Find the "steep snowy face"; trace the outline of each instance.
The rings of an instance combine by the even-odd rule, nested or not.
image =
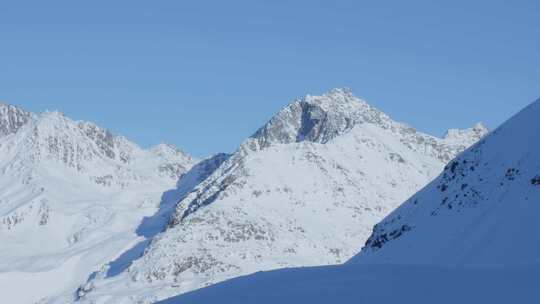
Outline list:
[[[0,106],[0,244],[0,291],[13,303],[33,303],[42,298],[66,292],[73,294],[73,290],[92,273],[107,263],[138,239],[145,235],[144,231],[136,232],[143,218],[158,212],[167,199],[179,199],[163,195],[166,191],[176,189],[178,178],[189,170],[195,163],[193,159],[181,151],[168,146],[159,146],[151,150],[145,150],[121,136],[117,136],[91,123],[74,121],[57,112],[49,112],[37,115],[29,113],[12,106]],[[16,290],[8,286],[20,288],[28,282],[42,286],[31,289],[11,300],[3,290]],[[165,226],[167,218],[161,223]]]
[[[478,303],[503,304],[512,303],[535,303],[538,296],[537,279],[540,274],[540,269],[537,265],[520,268],[454,267],[436,267],[401,265],[377,265],[348,264],[341,265],[282,269],[258,273],[233,279],[162,301],[154,304],[206,304],[210,303],[259,304],[296,304],[300,303],[319,304],[335,303],[344,304],[372,303],[383,304],[408,303],[435,303],[439,304]]]
[[[424,189],[410,199],[376,226],[363,251],[351,263],[429,264],[436,265],[491,265],[499,267],[522,265],[538,265],[540,261],[540,239],[535,232],[540,214],[540,144],[534,140],[540,133],[540,99],[523,110],[485,138],[448,164],[441,175]]]
[[[344,262],[357,253],[361,245],[371,233],[371,227],[407,198],[439,174],[447,160],[453,158],[468,145],[484,135],[485,130],[478,128],[457,132],[462,135],[443,139],[420,133],[405,125],[393,121],[386,115],[353,96],[348,90],[338,89],[322,96],[311,96],[293,102],[274,117],[262,128],[249,138],[211,174],[191,191],[177,206],[166,231],[155,238],[140,259],[136,261],[124,272],[113,278],[98,277],[86,286],[89,291],[80,301],[87,303],[94,301],[109,303],[148,303],[230,278],[258,271],[286,267],[335,264]]]
[[[32,118],[32,114],[14,106],[0,103],[0,137],[15,133]]]

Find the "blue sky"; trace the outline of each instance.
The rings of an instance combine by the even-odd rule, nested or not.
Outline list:
[[[232,150],[290,100],[308,94],[320,94],[334,87],[350,87],[355,94],[399,120],[431,134],[440,135],[449,127],[466,127],[483,120],[491,129],[540,95],[540,1],[269,1],[198,1],[4,1],[0,2],[0,100],[24,107],[32,111],[59,110],[72,118],[93,121],[146,146],[164,141],[172,143],[197,156]]]

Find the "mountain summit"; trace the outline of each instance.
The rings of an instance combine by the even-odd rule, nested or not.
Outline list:
[[[257,151],[278,144],[287,144],[305,141],[324,144],[333,139],[352,130],[355,126],[363,124],[374,125],[382,129],[390,131],[401,137],[402,142],[412,148],[421,150],[444,161],[448,161],[456,155],[456,151],[460,151],[469,146],[489,132],[481,123],[477,123],[474,127],[466,129],[450,129],[442,139],[418,132],[408,125],[396,122],[383,112],[373,107],[363,100],[353,95],[351,90],[347,88],[336,88],[320,96],[308,95],[301,99],[296,99],[277,113],[262,127],[243,143],[240,150],[247,151]]]
[[[260,149],[278,143],[284,144],[305,141],[325,143],[349,130],[359,123],[367,122],[376,123],[383,123],[388,117],[353,95],[349,89],[335,89],[321,96],[307,96],[302,99],[296,100],[277,113],[274,117],[251,137]]]
[[[82,287],[86,291],[80,302],[126,303],[139,302],[148,303],[230,278],[258,271],[286,267],[337,264],[346,261],[355,254],[370,235],[372,226],[442,171],[447,162],[484,135],[485,131],[480,128],[450,133],[461,135],[439,138],[419,132],[408,126],[391,120],[388,116],[354,96],[347,89],[335,89],[321,96],[309,96],[293,102],[280,111],[199,184],[179,203],[171,217],[167,230],[155,237],[140,259],[114,278],[107,278],[104,271]]]
[[[376,225],[362,252],[345,265],[277,270],[237,278],[160,302],[160,304],[231,302],[239,303],[280,303],[449,303],[536,303],[538,298],[537,278],[540,273],[539,261],[540,239],[536,233],[540,211],[540,145],[533,140],[540,131],[540,100],[532,104],[450,162],[435,180]],[[468,133],[482,131],[483,126],[476,126],[466,132],[455,130],[448,133],[446,140],[460,140]]]

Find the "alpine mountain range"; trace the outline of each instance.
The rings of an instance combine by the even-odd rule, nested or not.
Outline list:
[[[451,129],[441,138],[423,133],[390,117],[352,94],[349,89],[339,88],[318,96],[309,95],[291,102],[240,144],[235,152],[218,154],[199,160],[168,144],[163,144],[147,149],[90,122],[75,121],[58,112],[31,113],[12,105],[0,104],[0,284],[3,298],[15,303],[151,303],[182,295],[227,280],[259,272],[285,268],[333,265],[368,265],[379,263],[438,265],[535,263],[538,250],[533,246],[508,254],[504,253],[523,244],[531,244],[529,235],[518,235],[522,228],[510,228],[519,216],[531,216],[526,220],[532,232],[535,212],[526,212],[534,200],[540,180],[535,147],[519,134],[537,135],[538,101],[492,133],[479,123],[466,130]],[[502,230],[496,237],[490,237],[490,229]],[[513,208],[507,202],[511,196]]]

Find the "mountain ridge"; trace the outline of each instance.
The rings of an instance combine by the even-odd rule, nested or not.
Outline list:
[[[161,211],[160,206],[170,206],[171,196],[164,196],[164,192],[174,189],[178,178],[188,171],[196,162],[191,156],[170,147],[160,146],[147,150],[90,122],[74,121],[57,112],[31,113],[14,106],[0,106],[0,183],[2,187],[0,194],[0,241],[3,245],[0,254],[0,288],[12,303],[33,303],[49,297],[67,292],[72,293],[82,281],[125,248],[145,237],[146,232],[136,230],[144,218]],[[34,287],[19,294],[16,289],[6,286],[26,286],[25,282],[33,282]],[[165,226],[167,220],[156,217],[156,225]]]
[[[409,196],[426,184],[442,170],[446,160],[452,158],[484,134],[480,127],[480,133],[471,132],[467,142],[449,141],[418,132],[403,124],[381,118],[388,117],[369,110],[369,122],[362,116],[365,105],[347,91],[337,90],[328,95],[305,97],[313,103],[332,104],[329,96],[339,99],[338,104],[357,103],[358,111],[344,116],[316,110],[310,119],[309,127],[302,127],[302,109],[297,99],[280,111],[248,139],[210,175],[190,192],[177,206],[165,231],[155,237],[141,258],[135,261],[125,271],[114,278],[98,278],[87,284],[89,291],[80,301],[85,304],[100,301],[115,303],[148,303],[233,277],[257,271],[286,267],[334,264],[344,262],[358,251],[362,242],[368,237],[373,224]],[[337,120],[319,119],[331,116]]]
[[[537,100],[449,162],[438,177],[411,197],[377,224],[362,250],[346,264],[335,266],[307,267],[260,272],[233,279],[158,302],[162,304],[227,302],[242,303],[330,303],[401,303],[535,303],[538,296],[535,279],[540,273],[539,238],[536,232],[540,207],[540,145],[533,140],[540,133],[540,100]]]

